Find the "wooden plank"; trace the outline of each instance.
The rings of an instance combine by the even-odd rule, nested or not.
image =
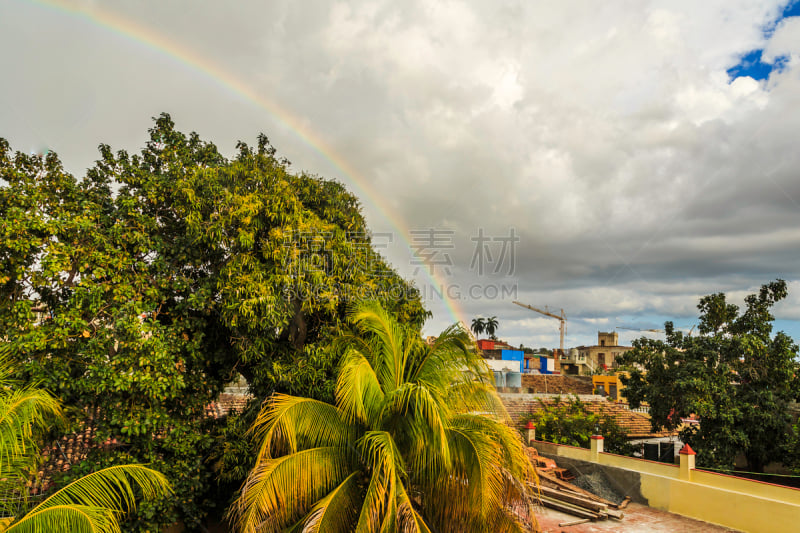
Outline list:
[[[537,470],[537,474],[539,474],[540,478],[544,479],[560,487],[577,493],[589,499],[591,499],[610,506],[617,507],[614,503],[604,499],[592,493],[574,485],[560,480],[546,473],[542,473]]]
[[[541,495],[540,500],[543,505],[580,518],[587,518],[592,520],[596,520],[602,517],[597,513],[596,513],[570,505],[565,502],[546,497]]]
[[[566,502],[575,505],[591,510],[595,512],[606,511],[609,507],[605,504],[584,498],[579,496],[575,496],[562,491],[545,487],[541,487],[540,489],[543,494],[549,497],[558,499]]]

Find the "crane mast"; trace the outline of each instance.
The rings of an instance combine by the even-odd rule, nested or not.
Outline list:
[[[564,341],[566,329],[566,316],[563,309],[560,310],[561,314],[559,315],[552,313],[545,307],[545,310],[540,309],[514,300],[512,303],[549,317],[557,319],[560,321],[560,350],[562,355],[565,355],[564,348]]]

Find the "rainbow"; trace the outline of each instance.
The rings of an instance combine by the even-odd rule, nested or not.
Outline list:
[[[380,200],[380,195],[366,178],[353,167],[345,158],[340,155],[317,133],[309,127],[299,118],[267,97],[258,93],[246,83],[204,57],[161,34],[98,6],[88,9],[60,0],[29,0],[30,3],[87,21],[92,24],[109,30],[185,65],[203,74],[225,89],[238,95],[262,109],[300,138],[306,144],[326,158],[348,181],[362,200],[366,199],[389,223],[410,249],[410,231],[388,203]],[[457,301],[451,298],[443,290],[442,299],[453,321],[461,321],[468,326],[466,315],[460,308]],[[435,287],[447,287],[447,282],[430,269],[423,268]]]

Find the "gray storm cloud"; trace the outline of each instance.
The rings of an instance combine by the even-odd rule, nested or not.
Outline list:
[[[133,151],[143,144],[152,115],[170,111],[181,129],[195,130],[230,153],[237,139],[252,140],[263,130],[295,167],[349,183],[352,179],[270,113],[230,90],[224,82],[148,43],[146,35],[160,35],[203,57],[203,61],[272,101],[319,136],[377,193],[362,200],[374,231],[397,231],[382,214],[391,207],[405,229],[439,229],[451,236],[450,274],[440,272],[439,281],[460,287],[506,284],[516,288],[516,299],[567,310],[574,344],[589,343],[598,328],[614,328],[616,317],[691,319],[698,295],[724,290],[742,294],[773,278],[800,279],[800,184],[795,140],[800,122],[797,20],[788,18],[766,33],[787,2],[774,1],[497,3],[467,2],[238,2],[233,5],[176,2],[64,4],[68,10],[14,0],[0,4],[0,44],[7,51],[0,60],[5,82],[0,85],[0,134],[21,150],[55,149],[76,174],[92,164],[100,141]],[[499,316],[502,335],[517,343],[554,345],[558,327],[498,298],[464,298],[456,304],[469,316]],[[478,272],[473,263],[478,232],[500,239],[513,227],[518,237],[512,269]],[[752,49],[764,49],[766,60],[788,57],[784,70],[761,82],[745,77],[731,81],[726,71]],[[403,274],[414,277],[413,259],[400,236],[386,253]],[[793,282],[789,301],[779,308],[783,319],[800,321],[800,286]],[[432,297],[431,334],[452,320],[441,301]],[[497,260],[500,240],[490,242]],[[418,285],[434,283],[418,273]]]

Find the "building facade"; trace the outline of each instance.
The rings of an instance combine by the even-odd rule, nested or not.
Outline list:
[[[577,356],[578,360],[582,363],[581,374],[593,374],[600,370],[605,371],[617,368],[617,358],[629,350],[633,350],[633,346],[619,346],[619,334],[615,331],[611,332],[597,331],[597,344],[593,346],[579,346]]]

